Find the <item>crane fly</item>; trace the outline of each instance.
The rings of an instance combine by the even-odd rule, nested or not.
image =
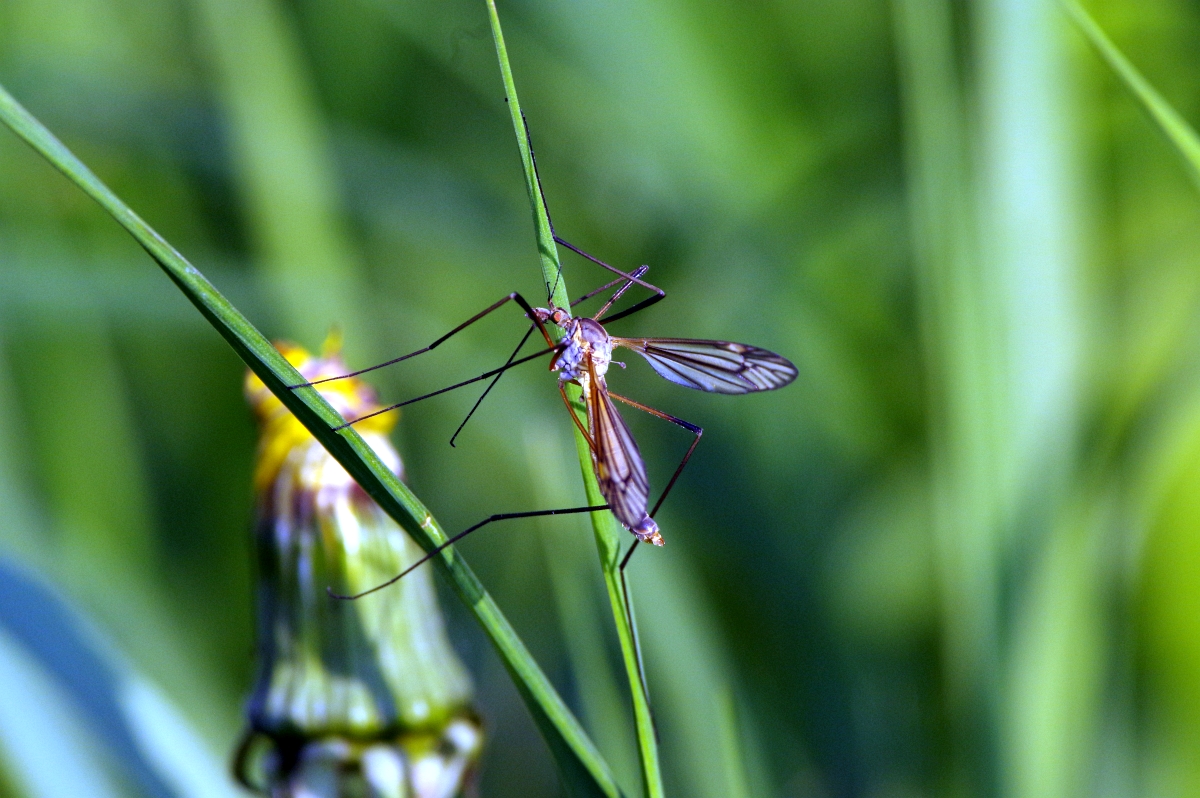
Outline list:
[[[558,372],[558,390],[571,418],[588,443],[595,475],[606,505],[496,514],[448,539],[396,577],[363,593],[337,598],[356,598],[390,585],[450,545],[489,523],[518,518],[611,510],[619,522],[641,542],[664,546],[660,529],[653,518],[680,475],[702,437],[703,428],[610,391],[606,380],[615,348],[625,347],[641,355],[660,376],[679,385],[711,393],[745,394],[780,388],[793,381],[798,373],[792,362],[770,351],[750,345],[726,341],[677,338],[625,337],[611,336],[600,320],[622,294],[634,284],[650,285],[641,279],[649,267],[642,266],[571,303],[572,307],[618,284],[622,284],[594,316],[573,316],[569,308],[531,306],[519,293],[511,293],[424,348],[377,365],[339,376],[293,386],[297,388],[355,376],[430,351],[460,331],[511,301],[521,307],[533,325],[504,365],[481,375],[348,421],[335,429],[343,429],[366,419],[492,377],[493,381],[471,410],[472,414],[505,370],[551,354],[549,369]],[[649,509],[649,485],[642,453],[614,402],[620,402],[687,429],[695,437],[653,508]],[[587,424],[576,415],[566,393],[567,383],[581,387]],[[517,356],[534,330],[540,331],[548,347],[518,360]],[[560,340],[556,342],[545,325],[552,324],[564,330]],[[609,322],[641,308],[637,305],[610,317]],[[639,304],[643,307],[665,295],[658,294]],[[622,561],[622,570],[633,552],[632,546]],[[575,251],[580,251],[556,236],[555,240]]]
[[[571,416],[588,443],[599,488],[613,514],[639,541],[661,546],[665,543],[653,516],[690,457],[702,434],[702,428],[609,391],[606,376],[616,347],[626,347],[643,356],[658,374],[677,384],[712,393],[742,394],[784,387],[798,374],[793,364],[775,353],[748,345],[724,341],[672,338],[628,338],[611,336],[599,320],[612,303],[612,299],[593,317],[572,317],[568,310],[534,308],[535,320],[543,325],[548,321],[564,330],[564,337],[555,349],[549,368],[559,371],[559,390]],[[629,429],[614,403],[614,399],[686,428],[696,437],[653,511],[648,512],[649,487],[643,458]],[[585,403],[587,423],[586,428],[572,410],[564,388],[565,383],[579,384]]]
[[[664,540],[654,517],[690,459],[704,431],[701,427],[608,390],[606,377],[613,360],[613,349],[623,347],[640,354],[659,375],[678,385],[711,393],[746,394],[781,388],[797,377],[796,367],[782,356],[754,346],[719,340],[611,336],[604,325],[638,312],[665,298],[665,291],[642,279],[650,267],[642,265],[629,274],[587,253],[558,236],[550,225],[554,242],[616,275],[615,279],[571,302],[568,308],[556,307],[552,298],[561,275],[561,263],[555,284],[546,283],[548,308],[534,308],[519,292],[510,293],[421,349],[345,375],[289,386],[292,390],[359,375],[429,352],[476,322],[513,301],[532,323],[504,365],[483,374],[350,420],[334,429],[340,430],[371,417],[491,378],[490,382],[451,438],[451,445],[506,370],[551,354],[549,370],[558,372],[558,390],[572,420],[589,445],[593,468],[605,505],[494,514],[446,540],[392,579],[351,597],[329,593],[339,599],[355,599],[391,585],[445,549],[485,525],[502,520],[609,510],[637,538],[620,563],[621,576],[639,541],[662,547]],[[642,455],[615,402],[623,403],[688,430],[695,437],[653,507],[649,509],[649,483]],[[635,284],[650,290],[654,294],[602,320],[618,299]],[[589,317],[572,315],[571,308],[610,289],[615,289],[597,313]],[[581,387],[587,424],[576,414],[565,391],[567,383]],[[534,332],[539,331],[547,347],[526,357],[517,357]],[[556,341],[547,328],[548,323],[560,328],[564,334]]]

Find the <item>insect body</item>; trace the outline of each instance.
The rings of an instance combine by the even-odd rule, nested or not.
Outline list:
[[[604,377],[611,362],[613,343],[611,337],[600,323],[590,318],[572,318],[567,311],[535,308],[534,311],[539,321],[561,323],[565,331],[560,350],[551,363],[551,370],[559,371],[561,381],[577,381],[589,378],[593,371],[598,378]]]
[[[550,367],[559,372],[560,391],[567,402],[561,384],[571,382],[581,386],[588,421],[587,428],[579,427],[590,447],[593,465],[602,494],[619,521],[641,541],[661,546],[664,542],[657,524],[647,513],[649,487],[644,464],[635,441],[613,404],[604,379],[612,359],[613,339],[598,321],[588,318],[572,318],[563,310],[538,309],[534,311],[539,322],[552,321],[564,329],[564,337]],[[567,403],[572,419],[578,424],[578,419]]]
[[[644,464],[636,442],[613,402],[614,398],[690,429],[697,437],[675,474],[677,478],[703,431],[698,427],[610,392],[605,381],[615,347],[622,346],[640,353],[661,376],[680,385],[709,392],[736,394],[779,388],[791,382],[797,373],[793,363],[769,351],[739,343],[692,339],[612,337],[598,320],[612,303],[611,299],[594,318],[578,318],[561,308],[534,308],[533,318],[540,328],[549,322],[565,330],[549,367],[559,372],[560,392],[571,410],[562,383],[575,383],[581,387],[586,409],[587,427],[582,426],[572,410],[571,416],[588,442],[599,487],[615,517],[641,541],[661,546],[665,543],[648,507],[649,487]],[[674,482],[673,476],[663,498]]]
[[[641,279],[649,267],[642,266],[627,275],[555,237],[557,241],[621,277],[573,302],[571,306],[623,282],[593,317],[574,317],[566,307],[533,308],[519,293],[511,293],[420,350],[356,372],[291,387],[298,388],[358,375],[430,351],[472,324],[511,301],[519,305],[533,324],[505,365],[478,376],[353,419],[337,429],[345,428],[379,414],[489,378],[493,378],[472,412],[505,370],[551,353],[550,369],[558,372],[560,394],[572,418],[589,445],[598,486],[608,505],[496,514],[454,536],[394,578],[358,596],[386,587],[448,546],[489,523],[518,518],[608,510],[642,542],[660,546],[665,544],[654,516],[688,462],[703,433],[703,428],[610,391],[606,379],[616,347],[625,347],[641,355],[659,375],[676,384],[710,393],[745,394],[783,387],[794,380],[798,371],[790,361],[765,349],[727,341],[675,338],[631,338],[611,336],[600,320],[621,295],[635,283],[656,291],[656,295],[610,317],[610,322],[655,302],[666,294]],[[615,400],[685,428],[696,436],[654,506],[649,508],[649,486],[645,466],[635,439],[615,406]],[[563,387],[570,382],[581,387],[587,421],[586,426],[577,418]],[[517,355],[534,330],[541,332],[548,348],[517,360]],[[545,325],[556,325],[565,332],[556,343]],[[635,548],[631,548],[621,562],[622,572]]]

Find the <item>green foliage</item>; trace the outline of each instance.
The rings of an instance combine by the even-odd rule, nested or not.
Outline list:
[[[639,553],[630,567],[667,796],[950,795],[1188,794],[1200,780],[1200,543],[1199,234],[1189,129],[1200,117],[1200,13],[1179,0],[1094,0],[1066,15],[1053,0],[735,2],[526,2],[499,6],[556,231],[619,267],[647,263],[669,298],[615,332],[729,338],[767,346],[796,360],[802,377],[785,392],[742,398],[699,396],[664,383],[636,362],[611,374],[613,389],[704,426],[704,440],[660,517],[667,548]],[[355,367],[416,349],[513,289],[540,299],[529,202],[483,3],[303,0],[10,0],[0,4],[0,81],[203,271],[259,330],[316,348],[333,320],[343,324]],[[218,763],[235,741],[250,670],[249,506],[253,430],[239,392],[242,364],[102,211],[9,135],[0,139],[0,544],[85,612],[137,677],[159,688]],[[625,670],[587,522],[568,517],[488,527],[460,548],[631,795],[640,779]],[[413,488],[451,531],[498,512],[581,504],[567,417],[544,369],[507,373],[453,449],[444,444],[477,395],[464,390],[406,408],[396,436]],[[490,741],[479,791],[488,797],[559,795],[555,763],[485,636],[451,603],[455,642],[475,675]],[[2,789],[36,795],[14,757],[70,745],[62,791],[135,796],[146,791],[105,770],[107,738],[44,673],[0,701],[45,697],[46,720],[23,730],[52,744],[17,748],[3,723]],[[384,398],[400,400],[488,370],[504,360],[525,329],[517,311],[503,311],[436,351],[371,376]],[[631,415],[653,486],[662,486],[688,442],[679,430]],[[37,674],[48,667],[4,637],[5,673]],[[581,294],[606,278],[568,254],[564,277]]]
[[[1079,3],[1074,0],[1060,0],[1066,11],[1108,64],[1145,108],[1191,167],[1193,180],[1200,181],[1200,138],[1188,123],[1159,93],[1116,47],[1103,30]]]

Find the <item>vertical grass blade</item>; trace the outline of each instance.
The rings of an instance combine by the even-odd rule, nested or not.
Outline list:
[[[720,725],[719,732],[721,742],[723,766],[725,771],[727,795],[731,798],[752,798],[742,749],[740,725],[738,721],[737,703],[732,689],[727,686],[714,697],[717,707]]]
[[[564,281],[561,277],[561,266],[547,210],[541,192],[534,162],[534,156],[526,130],[524,117],[515,88],[515,84],[494,0],[487,0],[490,23],[508,104],[516,135],[532,214],[538,252],[540,256],[543,279],[554,304],[559,307],[569,307],[569,298]]]
[[[660,798],[664,795],[656,734],[636,644],[634,620],[626,609],[633,607],[618,568],[620,542],[624,536],[623,529],[609,511],[590,514],[631,690],[645,790],[649,798]],[[549,217],[540,190],[534,161],[494,0],[487,0],[490,21],[508,104],[518,142],[533,219],[543,278],[554,303],[560,307],[570,307]],[[592,505],[607,504],[600,493],[592,467],[590,448],[577,428],[575,438],[588,502]],[[577,416],[582,414],[579,387],[567,386]]]
[[[0,86],[0,119],[119,222],[161,267],[248,366],[380,506],[429,552],[447,537],[422,503],[405,487],[353,429],[331,430],[344,421],[313,387],[292,391],[286,386],[303,382],[303,378],[255,327],[217,291],[205,277],[105,185],[89,169],[6,91]],[[450,547],[433,559],[483,627],[500,656],[550,748],[572,795],[616,797],[620,794],[603,759],[469,566]],[[188,368],[184,358],[178,368]]]
[[[574,537],[565,537],[560,523],[542,521],[538,526],[559,618],[562,637],[579,699],[583,722],[609,763],[619,784],[627,790],[641,779],[633,721],[626,698],[622,694],[622,679],[616,663],[610,659],[604,622],[606,611],[591,579],[594,560]],[[538,506],[567,506],[574,494],[570,460],[564,430],[550,429],[543,423],[530,423],[525,432],[525,449]]]
[[[1125,85],[1146,110],[1187,162],[1192,179],[1200,188],[1200,137],[1181,115],[1168,103],[1116,46],[1102,29],[1077,0],[1060,0],[1062,6],[1081,31]]]
[[[1003,793],[1019,798],[1079,793],[1099,766],[1099,756],[1109,760],[1118,743],[1106,740],[1104,754],[1097,751],[1103,699],[1120,688],[1105,675],[1111,650],[1100,611],[1110,578],[1099,542],[1108,534],[1102,508],[1107,501],[1107,486],[1095,486],[1079,472],[1085,297],[1078,231],[1084,211],[1075,177],[1078,159],[1076,99],[1059,11],[1050,0],[985,0],[975,6],[975,76],[981,253],[999,288],[1004,374],[998,386],[1005,401],[1000,413],[1004,434],[997,444],[1002,485],[1001,556],[1007,563],[1018,549],[1023,560],[1020,575],[1011,580],[1005,609],[996,777]]]
[[[905,128],[906,165],[923,355],[928,376],[929,452],[936,566],[943,599],[941,611],[943,656],[956,759],[964,765],[956,775],[969,781],[955,788],[972,793],[991,781],[991,752],[986,743],[995,733],[999,651],[998,516],[1002,476],[997,469],[998,382],[996,289],[978,253],[969,166],[966,113],[956,63],[952,4],[944,0],[894,0],[896,35]]]
[[[344,330],[349,350],[375,358],[373,306],[364,301],[362,270],[341,221],[340,200],[326,132],[295,27],[283,3],[273,0],[192,0],[197,44],[212,68],[220,111],[228,131],[231,162],[240,201],[239,211],[245,219],[266,294],[287,337],[314,346],[335,325]]]

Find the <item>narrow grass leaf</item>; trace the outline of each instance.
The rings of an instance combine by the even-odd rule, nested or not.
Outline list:
[[[1144,107],[1163,132],[1179,151],[1189,166],[1192,179],[1200,188],[1200,137],[1188,123],[1158,92],[1116,46],[1102,29],[1077,0],[1060,0],[1064,9],[1082,32],[1134,96]]]
[[[618,783],[626,790],[640,781],[640,771],[633,721],[616,662],[610,659],[606,631],[602,624],[605,612],[592,580],[593,557],[572,537],[564,537],[561,525],[542,518],[539,528],[566,651],[579,698],[582,721],[612,767]],[[531,422],[524,432],[525,449],[537,501],[540,506],[564,506],[573,493],[568,449],[564,447],[566,430],[549,428],[543,423]]]
[[[618,561],[623,530],[611,512],[606,511],[590,514],[629,681],[646,794],[652,798],[661,798],[664,794],[657,740],[636,645],[636,628],[630,613],[625,610],[633,606],[620,575]],[[562,274],[553,231],[541,192],[534,160],[494,0],[487,0],[490,21],[507,100],[519,148],[533,219],[543,278],[555,306],[569,308],[569,299]],[[592,466],[590,449],[582,434],[576,428],[575,437],[587,499],[590,505],[607,504],[600,492]],[[580,390],[577,386],[567,386],[574,413],[581,415]]]
[[[315,388],[288,389],[304,379],[257,329],[217,291],[205,277],[131,209],[1,86],[0,119],[117,220],[162,268],[247,365],[380,506],[428,552],[447,539],[445,534],[423,504],[409,491],[352,428],[332,431],[344,421]],[[433,559],[488,634],[549,746],[573,795],[615,797],[620,794],[605,762],[471,569],[450,547]],[[188,368],[182,358],[180,368]]]
[[[727,684],[714,698],[718,706],[720,725],[719,731],[721,742],[723,763],[726,775],[726,786],[728,798],[751,798],[741,741],[741,735],[737,715],[737,704],[732,690]]]
[[[955,4],[949,0],[894,0],[893,7],[905,149],[905,163],[918,314],[928,404],[930,489],[936,573],[942,597],[941,617],[947,714],[952,734],[965,738],[981,729],[994,730],[1000,639],[996,619],[1000,617],[998,518],[1003,507],[1001,460],[1003,350],[998,335],[998,292],[994,272],[978,247],[968,114],[956,52]],[[988,778],[985,763],[976,758],[958,772],[951,792],[981,792]]]

